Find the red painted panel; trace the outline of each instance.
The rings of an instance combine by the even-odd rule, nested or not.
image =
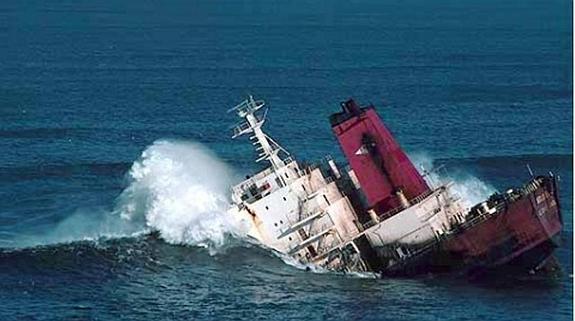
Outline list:
[[[444,250],[466,260],[473,260],[479,258],[486,258],[493,249],[509,240],[513,240],[513,247],[504,253],[497,253],[499,257],[490,257],[497,264],[503,264],[547,240],[560,232],[562,228],[559,210],[556,203],[548,202],[536,205],[536,196],[544,193],[552,200],[551,194],[540,187],[539,190],[528,196],[511,204],[504,212],[475,226],[443,244]]]
[[[391,133],[385,126],[372,107],[360,109],[352,99],[344,104],[344,112],[332,116],[332,128],[351,167],[354,171],[370,206],[381,212],[400,205],[395,192],[401,188],[407,199],[411,199],[429,190],[429,187],[396,141]]]

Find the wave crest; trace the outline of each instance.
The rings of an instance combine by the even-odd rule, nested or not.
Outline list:
[[[199,143],[160,140],[148,147],[143,153],[140,160],[134,163],[129,174],[131,182],[119,197],[116,212],[125,220],[144,223],[149,228],[159,232],[161,237],[166,241],[173,244],[184,244],[216,248],[224,246],[230,236],[240,237],[244,235],[240,223],[227,213],[230,204],[228,194],[232,179],[232,171],[210,151]]]
[[[451,181],[455,184],[451,188],[461,199],[462,204],[466,207],[469,208],[478,203],[483,201],[496,191],[496,190],[493,186],[468,173],[457,171],[443,172],[439,171],[429,174],[428,180],[435,182],[440,182]],[[410,155],[410,157],[421,170],[430,170],[435,168],[435,160],[427,155],[420,153]]]

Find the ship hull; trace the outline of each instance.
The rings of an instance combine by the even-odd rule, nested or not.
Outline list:
[[[537,185],[528,193],[513,201],[503,203],[500,209],[496,212],[476,219],[465,226],[458,227],[454,233],[441,240],[417,256],[405,261],[383,269],[382,274],[387,275],[408,275],[433,272],[437,273],[458,271],[471,276],[479,276],[483,274],[499,271],[521,271],[533,273],[549,267],[553,251],[559,246],[562,221],[557,192],[555,178],[551,177],[543,177]]]
[[[253,144],[260,153],[257,161],[268,160],[271,166],[246,179],[232,188],[232,198],[234,205],[230,210],[251,228],[249,234],[265,245],[304,264],[312,264],[327,269],[346,272],[375,272],[384,275],[408,275],[425,273],[461,271],[476,275],[506,267],[532,272],[547,267],[554,249],[558,246],[562,224],[556,180],[552,175],[536,177],[519,189],[510,189],[504,193],[495,193],[486,200],[468,210],[452,190],[450,182],[435,183],[430,172],[419,173],[377,114],[373,106],[361,107],[352,100],[342,103],[342,111],[331,115],[330,122],[350,166],[341,172],[333,159],[327,157],[325,166],[300,164],[293,160],[285,150],[262,131],[265,113],[258,112],[264,105],[264,101],[255,101],[252,96],[232,109],[245,121],[234,128],[234,137],[250,133]]]

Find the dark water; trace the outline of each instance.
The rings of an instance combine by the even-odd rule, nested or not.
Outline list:
[[[203,320],[209,319],[467,320],[567,320],[572,318],[572,9],[569,1],[247,1],[9,1],[0,2],[0,320]],[[110,237],[101,227],[114,224],[119,194],[132,183],[125,177],[144,149],[158,139],[202,142],[240,174],[257,170],[250,143],[230,140],[229,126],[237,120],[225,111],[250,93],[265,99],[271,107],[268,126],[273,136],[300,159],[313,160],[329,154],[342,159],[326,118],[338,108],[339,102],[351,96],[363,103],[373,102],[408,152],[448,165],[455,176],[471,175],[499,190],[528,179],[526,164],[539,174],[552,171],[561,177],[561,203],[566,223],[563,247],[556,252],[565,272],[558,280],[501,280],[479,284],[452,277],[377,280],[331,274],[308,273],[288,265],[268,251],[231,239],[214,254],[187,241],[168,243],[161,237],[138,236]],[[130,233],[144,227],[145,220],[131,226]],[[101,234],[109,236],[95,241],[84,240]]]

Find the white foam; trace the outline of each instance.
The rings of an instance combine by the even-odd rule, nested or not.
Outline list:
[[[432,182],[444,182],[451,181],[455,184],[451,188],[461,199],[463,205],[468,208],[486,199],[497,190],[494,187],[474,176],[468,173],[456,172],[458,173],[450,172],[448,168],[446,172],[439,171],[431,173],[427,179]],[[417,153],[410,155],[410,158],[421,173],[424,169],[430,172],[433,168],[433,158],[428,155],[421,153]]]
[[[227,246],[233,246],[239,242],[229,242],[230,236],[241,238],[245,235],[243,225],[236,221],[234,216],[226,213],[230,205],[230,189],[232,171],[213,153],[198,143],[192,142],[159,140],[147,148],[133,165],[129,173],[129,185],[120,195],[112,211],[101,209],[79,209],[54,227],[45,231],[39,231],[32,235],[22,235],[6,244],[10,247],[18,248],[81,241],[96,241],[105,239],[135,236],[152,231],[157,231],[164,240],[170,243],[208,247],[212,252],[222,250]]]
[[[160,140],[147,148],[143,153],[140,160],[134,163],[129,174],[132,183],[120,195],[116,212],[125,220],[137,222],[143,220],[148,228],[158,231],[163,239],[170,243],[201,246],[216,248],[223,246],[229,236],[244,236],[240,223],[226,212],[230,205],[229,196],[232,174],[231,170],[209,150],[198,143],[190,142]]]

